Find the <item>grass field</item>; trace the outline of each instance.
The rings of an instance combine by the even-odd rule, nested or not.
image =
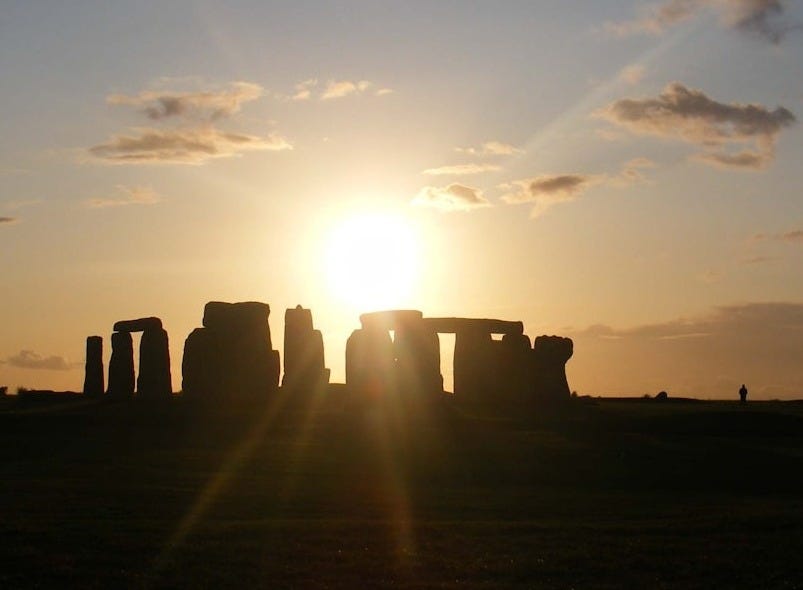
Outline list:
[[[472,417],[444,404],[404,417],[377,408],[355,411],[332,403],[315,413],[264,406],[215,413],[179,400],[163,405],[84,403],[19,407],[8,401],[0,413],[0,588],[49,587],[218,588],[222,587],[409,588],[803,588],[803,403],[673,403],[610,401],[578,402],[555,416]]]

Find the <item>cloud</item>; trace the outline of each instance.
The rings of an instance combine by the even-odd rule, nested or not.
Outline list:
[[[316,87],[318,83],[317,79],[308,79],[297,84],[295,87],[296,93],[290,98],[295,101],[304,101],[309,100],[312,96],[312,90]]]
[[[18,354],[7,358],[5,362],[12,366],[23,369],[40,370],[66,371],[71,369],[79,363],[70,363],[64,358],[60,356],[54,356],[44,357],[31,350],[21,350]]]
[[[361,94],[368,90],[373,84],[365,79],[357,82],[347,81],[329,81],[324,91],[321,96],[321,100],[328,100],[346,97],[352,95]]]
[[[787,232],[772,234],[757,234],[752,238],[757,241],[770,240],[784,242],[790,244],[803,245],[803,230],[792,230]]]
[[[218,121],[232,116],[239,112],[244,104],[254,100],[263,94],[262,86],[247,82],[235,82],[220,90],[189,92],[157,91],[144,91],[135,96],[113,95],[107,98],[108,103],[134,107],[154,123],[155,127],[135,128],[113,136],[106,142],[89,148],[89,154],[108,163],[127,164],[157,163],[200,164],[214,158],[231,157],[247,151],[266,150],[278,151],[292,149],[292,144],[275,132],[264,137],[246,133],[222,130],[217,125]]]
[[[423,188],[412,201],[412,205],[436,208],[445,211],[467,211],[490,206],[490,202],[484,196],[481,190],[456,183],[452,183],[443,188],[428,186]]]
[[[454,149],[458,152],[478,156],[495,156],[520,154],[524,151],[509,144],[494,140],[483,142],[479,147],[458,147]]]
[[[14,224],[19,222],[18,218],[10,217],[0,217],[0,225],[9,225]]]
[[[742,260],[742,264],[749,265],[754,265],[763,264],[768,262],[772,262],[778,260],[778,258],[773,256],[768,256],[758,255],[756,256],[749,257]]]
[[[638,84],[644,77],[646,73],[646,68],[640,64],[633,64],[622,69],[619,74],[619,79],[627,84],[634,85]]]
[[[717,153],[715,152],[698,154],[694,156],[695,160],[722,168],[756,170],[761,170],[767,167],[771,162],[774,156],[774,152],[770,150],[763,152],[765,153],[746,150],[735,154],[725,153]]]
[[[621,170],[617,176],[611,179],[611,184],[622,187],[631,185],[640,182],[646,182],[647,179],[642,170],[656,168],[656,163],[646,157],[638,157],[625,162],[622,166]]]
[[[115,105],[124,105],[137,107],[148,119],[155,121],[176,117],[197,117],[211,121],[230,116],[240,111],[242,104],[258,99],[263,93],[262,87],[256,84],[247,82],[233,82],[226,89],[215,91],[187,92],[155,91],[145,91],[133,96],[115,94],[107,97],[107,103]]]
[[[776,107],[773,111],[759,104],[723,103],[710,98],[700,90],[688,88],[679,82],[673,82],[666,87],[658,97],[641,99],[620,99],[596,112],[595,116],[620,126],[633,133],[681,140],[696,145],[706,151],[696,156],[699,161],[724,167],[752,169],[763,168],[774,159],[774,148],[778,135],[797,121],[794,114],[784,107]],[[734,154],[728,151],[747,144],[751,148]]]
[[[107,197],[93,198],[86,201],[86,205],[90,208],[103,208],[136,205],[150,205],[158,203],[162,200],[160,195],[148,187],[129,187],[119,184],[116,188],[118,196],[114,197]]]
[[[737,398],[737,388],[744,381],[753,393],[781,384],[788,395],[803,396],[803,375],[800,371],[800,352],[803,348],[803,302],[752,302],[742,304],[721,306],[701,315],[621,329],[603,325],[598,325],[569,333],[575,340],[575,355],[572,361],[572,372],[592,374],[597,393],[627,393],[632,394],[668,390],[670,394]]]
[[[485,172],[495,172],[501,170],[501,166],[490,164],[476,164],[471,163],[467,164],[464,164],[425,169],[422,174],[433,175],[466,175],[477,174]]]
[[[698,16],[706,12],[713,12],[718,16],[720,25],[726,28],[757,34],[774,43],[778,43],[789,33],[801,28],[801,24],[786,22],[785,3],[780,0],[666,0],[662,3],[652,5],[642,11],[639,17],[632,20],[606,24],[607,30],[618,36],[627,36],[637,34],[662,34],[668,29]]]
[[[502,200],[509,204],[534,203],[534,207],[531,211],[531,217],[537,217],[555,204],[572,201],[576,199],[592,185],[602,180],[604,177],[582,174],[560,174],[556,175],[543,175],[517,181],[501,186],[509,192],[502,196]]]
[[[375,95],[379,97],[389,95],[394,93],[395,92],[393,89],[389,88],[379,88],[381,89],[376,90]]]
[[[248,151],[268,150],[273,151],[289,150],[293,147],[286,139],[276,134],[271,134],[265,137],[222,131],[210,126],[193,129],[174,129],[162,130],[151,128],[136,129],[133,135],[115,135],[107,142],[90,148],[89,152],[94,156],[111,163],[128,164],[178,163],[183,164],[201,164],[211,159],[235,156]]]

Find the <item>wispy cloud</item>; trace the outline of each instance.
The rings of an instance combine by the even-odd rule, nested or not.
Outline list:
[[[363,94],[372,86],[372,82],[365,80],[355,82],[349,81],[329,81],[321,96],[321,100],[328,100],[346,97],[352,95]]]
[[[265,137],[222,131],[210,126],[192,129],[173,129],[163,130],[151,128],[136,129],[133,135],[116,135],[105,143],[97,145],[89,149],[92,155],[111,163],[124,164],[151,164],[160,163],[183,164],[201,164],[211,159],[236,156],[248,151],[257,151],[261,150],[276,151],[289,150],[293,147],[286,139],[277,134],[271,134]]]
[[[144,91],[132,96],[118,94],[110,95],[107,99],[108,104],[134,106],[150,120],[156,121],[173,117],[197,117],[211,121],[230,116],[240,111],[243,104],[257,99],[265,92],[260,85],[247,82],[233,82],[223,89],[219,90],[195,92]]]
[[[456,183],[452,183],[445,187],[436,187],[428,186],[423,188],[412,201],[412,205],[435,208],[444,211],[467,211],[490,206],[490,202],[486,199],[481,190]]]
[[[90,199],[86,201],[86,205],[90,208],[104,208],[137,205],[150,205],[158,203],[162,200],[161,196],[152,189],[148,187],[130,187],[119,184],[116,188],[116,196],[108,197],[99,197]]]
[[[790,244],[803,245],[803,230],[799,229],[773,234],[757,234],[753,236],[753,240],[760,241],[769,240],[778,241]]]
[[[9,357],[4,361],[10,365],[18,368],[34,370],[66,371],[71,369],[78,365],[78,363],[71,363],[61,356],[49,356],[45,357],[31,350],[22,350],[17,354]]]
[[[222,119],[231,117],[240,111],[243,105],[260,97],[264,93],[261,86],[247,82],[234,82],[222,89],[188,92],[160,91],[144,91],[134,96],[114,95],[107,98],[109,103],[133,107],[159,127],[132,128],[88,149],[89,154],[108,163],[123,164],[202,164],[212,159],[236,156],[248,151],[268,150],[277,151],[293,149],[291,143],[276,132],[264,137],[247,133],[221,130],[216,124]]]
[[[638,34],[661,34],[672,27],[708,12],[713,12],[718,16],[721,26],[730,29],[743,31],[756,34],[774,43],[778,43],[790,32],[801,29],[801,24],[788,21],[785,2],[778,0],[666,0],[660,3],[647,6],[636,19],[606,24],[606,29],[616,35],[623,36]]]
[[[470,163],[468,164],[461,164],[427,169],[423,171],[423,174],[432,175],[470,175],[488,172],[495,172],[501,170],[501,167],[497,165],[483,163],[479,164]]]
[[[313,89],[315,88],[318,83],[317,79],[308,79],[298,83],[295,87],[295,92],[291,98],[296,101],[304,101],[309,100],[312,96]]]
[[[459,147],[455,148],[456,152],[479,156],[499,156],[521,154],[523,150],[510,144],[494,140],[483,142],[480,146],[474,147]]]
[[[19,222],[19,218],[9,217],[0,217],[0,226],[5,225],[9,225],[14,224]]]
[[[796,122],[795,114],[781,106],[771,110],[759,104],[723,103],[709,97],[700,90],[688,88],[679,82],[672,82],[657,98],[631,99],[621,99],[596,112],[596,116],[622,127],[633,133],[668,138],[672,138],[695,144],[705,151],[694,157],[700,161],[722,167],[748,169],[760,169],[766,167],[774,158],[774,148],[778,135]],[[745,145],[749,147],[733,154],[733,148]]]
[[[640,64],[632,64],[622,69],[619,74],[619,79],[624,82],[630,85],[636,85],[643,79],[646,74],[646,68]]]
[[[500,198],[508,204],[532,203],[531,217],[537,217],[556,204],[568,202],[575,200],[590,187],[604,179],[604,177],[584,174],[556,174],[554,175],[543,175],[511,182],[500,187],[508,191]]]

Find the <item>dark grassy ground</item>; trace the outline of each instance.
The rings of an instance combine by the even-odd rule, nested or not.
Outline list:
[[[595,588],[803,588],[803,405],[794,403],[731,403],[579,402],[557,416],[479,418],[445,406],[420,410],[412,420],[378,409],[354,412],[334,403],[311,418],[305,411],[261,407],[214,413],[178,400],[166,405],[75,403],[18,408],[8,401],[0,416],[0,587],[189,587],[450,588],[454,587]]]

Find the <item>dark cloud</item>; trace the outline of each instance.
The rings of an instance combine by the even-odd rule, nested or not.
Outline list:
[[[274,134],[264,138],[251,135],[221,131],[213,127],[207,126],[197,129],[182,129],[162,130],[149,128],[136,130],[136,134],[114,136],[110,141],[90,148],[90,153],[95,157],[114,163],[167,163],[200,164],[210,159],[235,156],[247,151],[264,150],[290,150],[292,146],[286,139]]]
[[[575,340],[575,356],[571,363],[579,362],[584,370],[592,367],[606,367],[610,369],[597,385],[602,393],[654,393],[664,388],[672,394],[736,398],[738,385],[745,381],[752,391],[773,395],[803,397],[803,374],[800,369],[803,358],[803,303],[787,302],[761,302],[718,307],[709,314],[623,329],[602,325],[593,326],[570,334]]]
[[[712,99],[699,90],[689,88],[678,82],[672,82],[657,98],[633,99],[621,99],[598,111],[595,115],[635,133],[677,139],[698,145],[705,151],[695,157],[701,161],[720,166],[758,169],[766,166],[774,157],[775,142],[782,130],[794,124],[797,120],[792,112],[780,106],[772,110],[758,104],[724,103]],[[733,148],[747,144],[753,148],[737,153],[732,153]]]
[[[13,224],[18,222],[18,218],[8,217],[0,217],[0,225],[6,225]]]
[[[70,363],[64,358],[60,356],[54,356],[44,357],[34,351],[28,350],[21,350],[18,354],[7,358],[5,362],[11,366],[24,369],[37,370],[68,371],[78,364],[76,363]]]
[[[452,183],[445,187],[436,187],[428,186],[423,188],[412,201],[412,205],[436,208],[445,211],[467,211],[490,206],[489,202],[484,196],[481,190],[456,183]]]
[[[661,3],[648,6],[637,19],[615,23],[606,23],[606,29],[621,37],[636,34],[661,34],[667,29],[696,17],[707,11],[713,12],[717,15],[722,26],[729,29],[738,30],[756,34],[774,43],[778,43],[789,33],[801,28],[801,24],[788,22],[786,16],[785,3],[780,0],[667,0]]]
[[[574,200],[592,185],[602,180],[604,177],[582,174],[561,174],[557,175],[542,175],[527,179],[519,180],[502,186],[509,191],[500,198],[508,204],[535,203],[530,216],[536,217],[555,204]]]
[[[230,116],[241,109],[242,104],[255,100],[263,94],[263,88],[256,84],[244,82],[234,82],[225,89],[217,91],[187,92],[155,91],[146,91],[133,96],[115,94],[108,97],[107,102],[116,105],[127,105],[136,107],[150,119],[155,121],[175,117],[196,116],[205,119],[214,120]]]

